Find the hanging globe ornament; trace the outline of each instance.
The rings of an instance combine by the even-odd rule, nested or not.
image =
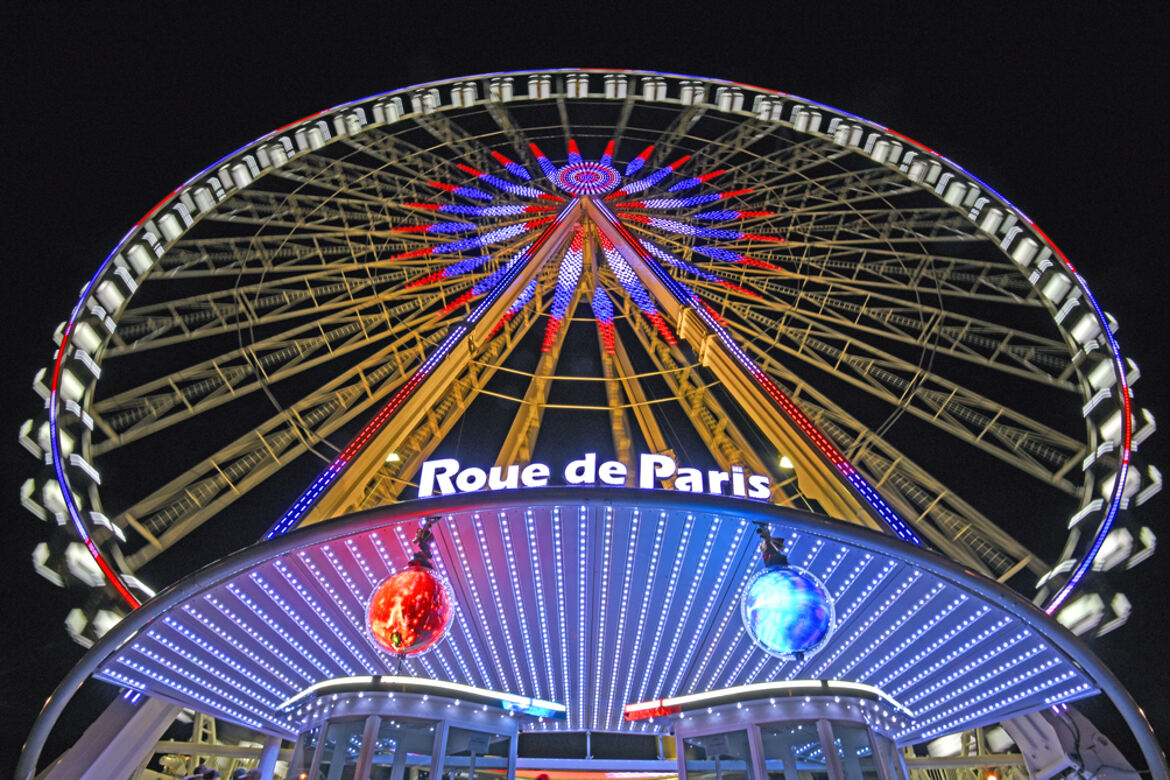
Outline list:
[[[374,590],[367,609],[368,627],[371,635],[379,645],[401,657],[423,653],[432,647],[445,635],[452,613],[449,591],[446,581],[434,571],[430,553],[430,542],[434,539],[429,527],[440,518],[433,516],[424,521],[414,539],[417,551],[405,568],[381,582]]]
[[[757,530],[763,539],[760,547],[765,567],[751,577],[744,589],[741,601],[741,617],[748,633],[757,646],[769,654],[788,660],[800,660],[807,653],[817,649],[824,644],[834,629],[834,607],[823,584],[808,571],[788,563],[781,542],[772,537],[766,526],[758,526]]]

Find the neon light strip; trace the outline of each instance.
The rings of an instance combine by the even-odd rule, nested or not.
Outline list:
[[[387,232],[394,233],[421,233],[442,234],[464,232],[477,229],[479,226],[472,223],[462,222],[443,222],[424,225],[416,225],[390,228]]]
[[[654,145],[650,145],[637,156],[628,163],[624,172],[624,177],[631,177],[637,173],[645,164],[649,156],[654,149]]]
[[[676,344],[677,340],[666,324],[655,304],[653,298],[646,290],[632,269],[606,236],[603,232],[599,236],[607,263],[631,298],[668,344]]]
[[[877,698],[913,718],[913,712],[879,688],[865,684],[847,681],[819,680],[794,680],[782,682],[771,682],[750,684],[686,695],[652,700],[626,705],[623,711],[627,720],[639,719],[654,716],[645,714],[650,711],[664,709],[690,709],[710,706],[710,702],[721,700],[741,700],[781,696],[790,691],[801,691],[800,695],[822,692],[828,695],[842,691],[859,693]]]
[[[687,208],[752,193],[754,188],[747,188],[721,193],[710,193],[679,198],[663,198],[629,201],[617,204],[615,208],[634,208],[667,209]],[[771,215],[775,212],[761,211],[763,212],[742,212],[761,215]],[[700,213],[693,216],[699,217]]]
[[[591,302],[591,306],[597,325],[604,350],[608,354],[616,354],[616,336],[613,318],[614,312],[612,301],[599,283],[595,287]]]
[[[718,247],[702,245],[694,245],[691,249],[695,252],[714,259],[730,263],[734,263],[771,270],[779,270],[778,266],[766,261],[747,256]]]
[[[545,595],[541,565],[541,557],[538,552],[537,530],[532,509],[526,508],[524,514],[524,536],[527,541],[531,578],[536,599],[536,604],[544,604]],[[548,609],[534,609],[538,618],[542,645],[540,654],[543,658],[546,672],[550,698],[556,698],[556,680],[553,664],[553,649],[549,627]],[[540,687],[537,683],[536,688],[537,695],[540,696]]]
[[[675,546],[675,559],[671,567],[665,597],[660,607],[662,616],[669,615],[676,592],[694,525],[694,516],[688,513],[685,518],[684,528]],[[658,651],[663,635],[663,626],[661,623],[655,633],[646,660],[646,669],[661,668],[660,678],[666,672],[669,664],[669,658],[658,661]],[[650,675],[646,674],[642,679],[638,694],[639,698],[644,696],[650,684]],[[685,622],[685,618],[678,621],[675,637],[678,629]]]
[[[603,165],[612,167],[612,160],[615,150],[616,141],[611,139],[606,146],[604,152],[599,161]]]
[[[462,204],[442,204],[407,202],[403,206],[413,208],[419,208],[465,216],[484,217],[518,216],[523,214],[555,210],[556,206],[516,205],[475,206]]]
[[[493,328],[488,337],[494,336],[533,298],[539,281],[534,278],[521,292],[505,312]]]
[[[713,172],[703,174],[680,181],[668,188],[668,192],[677,192],[691,189],[709,180],[726,172],[725,170],[721,169]]]
[[[693,218],[710,221],[725,221],[746,218],[773,216],[777,212],[765,210],[754,210],[750,211],[740,210],[709,210],[693,214]]]
[[[678,221],[635,214],[625,216],[628,220],[640,223],[669,232],[678,234],[709,238],[717,238],[731,240],[740,240],[774,242],[785,242],[784,238],[776,236],[759,234],[753,234],[722,228],[714,228],[694,226]]]
[[[522,197],[561,201],[563,199],[530,186],[518,185],[495,176],[481,171],[461,163],[456,163],[459,169],[504,192]]]
[[[535,143],[530,143],[529,145],[532,152],[536,158],[538,165],[545,176],[550,180],[554,178],[556,171],[555,167],[544,154]]]
[[[670,175],[690,159],[690,155],[687,155],[639,180],[629,183],[622,188],[606,196],[606,200],[643,191],[657,184]]]
[[[563,717],[567,710],[566,706],[556,702],[500,691],[488,690],[454,682],[438,680],[424,680],[416,677],[394,676],[350,676],[321,681],[310,686],[277,706],[276,710],[286,710],[312,695],[328,693],[331,689],[348,687],[389,688],[398,686],[417,689],[421,692],[433,692],[439,694],[454,694],[457,698],[472,697],[494,699],[499,702],[498,706],[507,709],[518,708],[525,713],[540,715],[545,711],[552,713],[551,717]]]
[[[549,352],[560,329],[582,272],[583,254],[583,235],[579,225],[570,245],[560,263],[557,282],[541,348],[543,352]]]
[[[489,244],[501,242],[521,235],[537,227],[553,222],[557,218],[551,216],[507,226],[491,231],[480,236],[470,237],[432,248],[431,253],[436,254],[444,254],[482,247]]]
[[[530,180],[531,176],[525,168],[501,153],[493,150],[490,153],[494,159],[498,162],[512,175],[525,180]]]
[[[406,288],[408,289],[431,283],[440,279],[451,278],[473,271],[491,259],[489,254],[482,255],[455,262],[441,269],[407,283]]]
[[[270,539],[288,532],[309,510],[326,489],[333,484],[350,463],[406,402],[434,370],[469,333],[537,251],[549,238],[555,229],[573,209],[569,208],[554,218],[543,220],[552,222],[529,248],[512,262],[499,280],[508,282],[497,284],[463,322],[455,326],[444,340],[373,418],[268,532],[264,538]]]
[[[428,181],[427,184],[432,187],[440,189],[465,198],[477,200],[488,201],[493,200],[493,196],[488,192],[474,188],[446,184],[435,181]]]
[[[623,646],[626,630],[626,619],[628,612],[632,579],[637,563],[637,542],[640,514],[635,508],[631,513],[626,541],[627,547],[627,554],[621,586],[618,592],[620,600],[612,650],[612,658],[624,659]],[[609,674],[608,693],[605,700],[604,711],[612,716],[615,697],[618,674]],[[612,507],[607,506],[607,518],[612,517]],[[607,719],[606,728],[613,727]]]
[[[659,664],[659,672],[653,690],[663,691],[666,678],[671,668],[675,666],[675,656],[682,638],[682,633],[690,619],[691,612],[698,589],[706,572],[707,566],[711,559],[714,545],[724,521],[716,515],[712,520],[707,537],[699,554],[698,564],[694,568],[694,572],[690,586],[687,590],[680,614],[674,623],[674,632],[666,652],[664,661]],[[690,536],[690,529],[688,526],[684,533],[684,547]],[[676,578],[679,572],[677,568],[672,574],[672,579]],[[693,516],[688,513],[687,518],[688,523],[692,522]],[[685,665],[679,664],[680,670]]]

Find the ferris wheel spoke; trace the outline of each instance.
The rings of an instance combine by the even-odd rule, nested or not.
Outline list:
[[[370,176],[393,182],[394,190],[384,197],[391,198],[401,198],[403,194],[411,194],[414,200],[425,199],[434,195],[435,189],[428,183],[436,180],[443,181],[455,174],[461,181],[466,175],[454,167],[459,158],[444,157],[409,142],[395,135],[383,132],[365,139],[360,143],[351,142],[352,146],[379,164],[379,167],[367,169]]]
[[[699,366],[687,359],[678,345],[669,345],[641,313],[636,303],[627,296],[611,273],[606,272],[606,282],[619,298],[619,305],[636,338],[639,352],[648,358],[654,373],[665,381],[673,399],[689,413],[690,422],[722,469],[729,470],[734,465],[740,465],[758,474],[769,474],[774,471],[759,457],[758,452],[712,392],[710,383],[702,377]],[[773,485],[772,501],[781,505],[807,507],[794,483],[782,481]],[[643,431],[650,430],[647,442],[663,441],[656,422],[642,423]],[[629,397],[640,402],[651,394],[639,386]],[[635,406],[654,419],[644,401]],[[623,342],[619,340],[622,357],[628,352]],[[627,385],[637,386],[638,380],[631,376]],[[624,357],[622,363],[628,363],[629,357]]]
[[[781,253],[755,252],[760,258],[772,260],[795,277],[815,282],[845,281],[859,287],[906,293],[908,287],[922,294],[949,296],[955,299],[997,301],[1032,308],[1043,308],[1026,282],[1018,274],[995,263],[935,253],[897,251],[881,246],[860,247],[856,246],[839,247],[822,244],[801,246],[799,254],[796,247],[788,247]]]
[[[854,385],[960,439],[1067,493],[1075,493],[1076,487],[1066,477],[1087,455],[1087,447],[1070,437],[978,393],[893,356],[805,320],[798,329],[786,323],[776,323],[768,316],[731,323],[735,329],[747,338],[765,370],[773,375],[778,362],[755,344],[775,345],[779,350]]]
[[[215,292],[126,309],[122,314],[119,326],[104,353],[105,357],[115,358],[173,344],[180,340],[191,341],[235,332],[240,326],[262,327],[286,320],[310,316],[361,303],[387,302],[405,298],[410,301],[414,297],[404,290],[393,289],[383,293],[382,288],[400,284],[415,274],[410,267],[401,267],[378,275],[352,276],[341,274],[332,269],[315,274],[304,274],[274,283],[234,287]],[[415,308],[421,304],[414,298]]]
[[[739,124],[715,142],[702,142],[694,155],[691,165],[693,170],[709,172],[723,170],[718,179],[721,189],[728,191],[750,190],[750,199],[756,202],[791,205],[792,198],[785,200],[783,196],[790,192],[805,190],[823,191],[830,182],[841,178],[845,172],[833,163],[845,153],[823,139],[809,136],[802,139],[780,139],[764,124],[754,124],[754,119]],[[770,139],[782,141],[781,150],[753,154],[749,146],[737,146],[740,142],[752,144]],[[778,159],[783,159],[783,173],[768,173],[765,166]],[[819,171],[827,165],[833,166],[829,172]]]
[[[393,459],[386,460],[373,474],[360,491],[361,500],[353,506],[354,510],[384,506],[398,501],[404,489],[415,484],[413,480],[422,464],[462,418],[462,414],[482,392],[526,333],[544,318],[539,306],[526,306],[501,326],[501,332],[485,344],[475,360],[470,363],[465,373],[453,379],[429,415],[403,434],[400,444],[395,447]]]
[[[326,235],[369,236],[385,237],[401,232],[409,220],[415,222],[419,221],[417,212],[404,209],[402,214],[391,216],[383,204],[376,213],[367,207],[360,210],[343,208],[344,204],[334,200],[307,195],[289,195],[256,191],[233,196],[215,213],[208,216],[208,220],[236,224],[251,224],[271,230],[297,231],[312,230]],[[424,235],[437,238],[439,234],[408,234],[414,236]],[[446,220],[452,224],[463,224],[460,220]]]
[[[732,164],[735,160],[750,152],[751,146],[769,136],[771,129],[766,122],[754,117],[737,122],[729,129],[712,141],[704,141],[693,155],[694,169],[700,171],[714,170],[728,168],[727,176],[734,180],[751,170],[747,164]],[[805,151],[797,144],[792,147],[792,156],[786,159],[798,167]]]
[[[1004,301],[1042,308],[1029,286],[1018,274],[997,264],[940,254],[894,249],[888,239],[840,242],[833,241],[768,243],[727,241],[717,247],[696,246],[678,235],[659,235],[636,223],[631,227],[635,233],[667,246],[688,263],[717,274],[730,272],[751,274],[767,283],[767,275],[777,272],[814,282],[847,280],[850,284],[904,293],[908,284],[921,293],[958,296],[966,300],[978,299]],[[759,260],[776,267],[761,272],[752,268]],[[920,242],[916,239],[904,242],[911,247],[919,248]],[[812,274],[810,269],[824,272],[824,277]],[[712,255],[726,260],[713,260]]]
[[[435,191],[425,183],[435,177],[415,173],[406,160],[399,160],[394,164],[378,158],[380,165],[374,166],[360,164],[351,157],[339,159],[310,154],[289,162],[275,175],[296,185],[299,191],[318,191],[327,195],[333,192],[344,193],[358,200],[368,200],[375,204],[397,199],[420,200]],[[362,148],[368,156],[378,159],[369,146]]]
[[[823,291],[811,291],[775,284],[768,291],[781,297],[765,300],[739,295],[727,305],[745,317],[750,310],[779,320],[790,310],[800,310],[806,318],[861,336],[867,334],[921,347],[928,345],[934,350],[990,368],[1074,392],[1078,388],[1063,376],[1070,362],[1063,342],[1038,336],[992,322],[962,315],[924,304],[860,291],[845,285],[835,285]],[[710,283],[705,284],[709,289],[718,290]]]
[[[100,455],[225,404],[240,400],[257,390],[296,376],[323,363],[341,359],[353,352],[389,339],[394,340],[380,351],[399,349],[417,335],[447,325],[436,321],[432,313],[419,311],[409,303],[406,308],[414,313],[397,322],[391,322],[380,308],[368,313],[365,306],[325,316],[277,335],[155,379],[93,404],[92,415],[101,429],[110,433],[111,437],[93,444],[94,455]]]
[[[336,197],[302,190],[294,193],[283,193],[252,188],[232,195],[216,212],[207,217],[215,221],[236,222],[243,218],[258,220],[268,219],[272,227],[330,226],[334,227],[358,224],[370,226],[381,225],[388,226],[417,217],[418,212],[392,200],[384,199],[378,201]]]
[[[957,237],[967,240],[978,240],[977,236],[964,234],[971,226],[964,217],[933,208],[905,209],[859,209],[853,210],[844,209],[784,214],[784,219],[775,218],[759,220],[763,224],[774,225],[776,230],[782,230],[789,241],[800,239],[811,242],[822,235],[836,241],[846,236],[852,236],[864,240],[885,240],[895,236],[901,239],[914,238],[924,241],[932,241],[941,237]]]
[[[398,184],[405,180],[417,186],[451,171],[453,159],[451,155],[437,153],[434,147],[426,148],[410,141],[402,131],[394,132],[387,128],[381,128],[357,137],[349,137],[343,142],[350,148],[360,154],[344,157],[344,163],[360,169],[361,165],[356,158],[363,155],[378,165],[364,166],[371,176],[393,177],[393,183]]]
[[[445,148],[453,150],[462,161],[482,170],[490,164],[490,157],[485,147],[474,139],[472,135],[458,125],[455,120],[443,112],[422,112],[415,115],[415,122],[429,133]]]
[[[424,268],[456,260],[463,254],[423,254],[406,258],[400,256],[420,246],[410,233],[389,233],[384,236],[363,236],[363,242],[354,242],[352,233],[343,231],[329,233],[321,231],[308,236],[277,234],[248,237],[225,237],[177,243],[160,263],[152,279],[187,279],[212,278],[222,284],[226,278],[244,287],[258,284],[262,286],[284,274],[308,277],[346,273],[366,273],[391,267]],[[526,241],[525,234],[497,242],[493,246],[504,252]]]
[[[615,146],[619,146],[626,138],[630,120],[635,106],[636,94],[635,90],[629,90],[623,99],[618,118],[614,124],[612,132],[612,138],[615,142]]]
[[[874,200],[917,191],[916,187],[907,183],[897,172],[883,167],[872,167],[859,170],[834,169],[809,176],[794,176],[789,173],[763,177],[753,185],[753,196],[760,202],[781,207],[785,214],[799,214],[858,203],[867,203]]]
[[[1025,547],[870,428],[858,421],[803,379],[779,368],[773,376],[812,419],[887,498],[895,502],[905,518],[930,537],[933,544],[959,559],[967,560],[996,577],[1006,579],[1025,568],[1038,575],[1048,571],[1048,566]]]
[[[566,326],[557,330],[554,340],[542,346],[542,353],[532,374],[524,395],[517,407],[512,423],[495,458],[495,463],[500,466],[531,461],[535,448],[541,420],[545,411],[551,384],[551,378],[555,371],[568,330]],[[582,299],[581,288],[577,287],[568,303],[567,312],[574,312]]]
[[[524,159],[528,153],[530,140],[528,135],[515,120],[512,114],[508,109],[506,104],[498,101],[490,101],[485,104],[486,110],[496,124],[503,136],[508,139],[511,146],[511,151],[513,158]]]
[[[654,158],[662,164],[666,163],[667,159],[675,155],[678,148],[687,137],[688,132],[708,111],[701,103],[683,108],[656,140]]]
[[[121,527],[133,527],[150,542],[126,558],[127,565],[134,571],[308,450],[319,445],[337,429],[366,412],[406,380],[412,370],[421,363],[440,338],[441,332],[424,337],[416,333],[408,350],[386,348],[277,413],[117,515],[114,522]]]

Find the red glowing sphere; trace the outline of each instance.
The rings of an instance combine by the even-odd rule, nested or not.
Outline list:
[[[441,639],[451,619],[451,604],[445,583],[435,572],[417,563],[413,563],[405,569],[384,580],[374,591],[368,607],[368,623],[371,634],[380,645],[395,654],[412,655],[426,651]]]

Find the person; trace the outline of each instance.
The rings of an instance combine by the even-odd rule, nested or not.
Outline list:
[[[246,776],[248,770],[244,768],[240,767],[233,770],[229,780],[240,780]]]

